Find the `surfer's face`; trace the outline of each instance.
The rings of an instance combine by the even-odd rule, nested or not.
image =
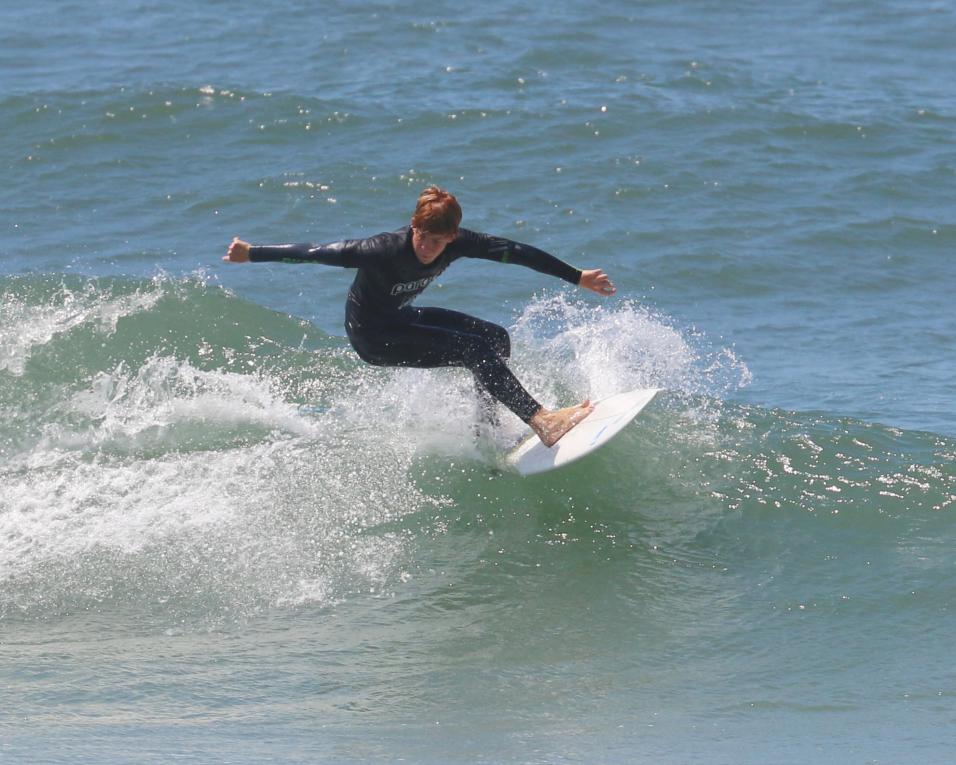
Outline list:
[[[428,264],[434,261],[444,250],[447,246],[457,238],[457,231],[449,234],[443,233],[431,233],[412,226],[412,241],[415,254],[419,261],[424,264]]]

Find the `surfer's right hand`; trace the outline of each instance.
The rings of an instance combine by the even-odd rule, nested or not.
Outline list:
[[[236,235],[228,248],[227,254],[223,258],[224,261],[236,263],[242,263],[249,262],[249,256],[250,244],[242,240]]]

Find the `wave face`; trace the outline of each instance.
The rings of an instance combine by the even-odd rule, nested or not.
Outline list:
[[[15,277],[3,281],[4,353],[0,383],[2,466],[5,479],[2,559],[5,581],[3,615],[52,613],[114,602],[177,604],[195,613],[225,612],[308,601],[329,602],[367,584],[382,584],[400,574],[401,536],[367,532],[399,519],[469,502],[467,495],[433,490],[424,464],[432,462],[440,473],[462,458],[470,471],[491,476],[495,457],[522,433],[516,419],[506,423],[494,443],[476,444],[473,394],[462,373],[370,369],[341,342],[303,322],[260,308],[202,280]],[[516,360],[516,368],[549,403],[583,387],[599,398],[627,380],[682,386],[694,378],[699,356],[676,330],[633,305],[593,315],[561,297],[534,303],[515,329],[516,341],[536,350]],[[608,346],[592,342],[598,335],[637,349],[609,365]],[[744,365],[718,356],[713,363],[731,376],[748,374]],[[549,336],[555,320],[567,328]]]
[[[489,700],[504,686],[521,691],[523,712],[534,718],[576,716],[618,733],[601,743],[607,758],[624,758],[636,715],[652,726],[657,706],[687,719],[733,719],[737,733],[755,720],[784,719],[798,748],[800,726],[824,714],[871,720],[871,665],[905,637],[926,646],[887,671],[880,687],[916,695],[916,705],[932,712],[949,694],[947,680],[918,680],[944,657],[952,622],[956,441],[930,432],[906,431],[828,414],[765,409],[728,400],[751,376],[736,355],[638,305],[624,303],[594,311],[560,295],[534,300],[512,325],[517,373],[550,404],[586,388],[598,398],[627,384],[666,386],[667,392],[606,448],[566,469],[526,479],[498,470],[499,455],[521,434],[518,421],[508,417],[493,438],[475,438],[476,413],[468,376],[458,371],[382,370],[361,364],[344,342],[300,320],[259,307],[200,277],[137,279],[23,276],[2,281],[4,353],[0,382],[0,620],[23,644],[95,645],[102,630],[180,640],[190,675],[183,688],[166,688],[178,711],[206,712],[194,689],[246,669],[216,634],[248,641],[297,676],[321,666],[322,692],[288,686],[283,691],[318,714],[347,715],[361,708],[375,720],[409,723],[466,706],[474,730],[491,731],[501,722]],[[168,664],[151,656],[152,637],[121,649],[138,677],[164,688]],[[563,750],[591,739],[544,726],[528,732]],[[697,751],[699,738],[681,742],[667,729],[648,743],[665,751]],[[109,679],[109,653],[89,647],[81,653]],[[500,752],[491,734],[480,733],[475,746]],[[43,686],[49,703],[68,704],[53,686]],[[399,746],[429,759],[433,750],[406,742]],[[567,691],[557,700],[548,688],[558,681]],[[887,714],[894,703],[885,697],[874,708]],[[292,665],[283,645],[300,645]],[[742,685],[728,694],[728,676]]]
[[[534,300],[513,325],[516,372],[549,405],[586,390],[597,399],[629,386],[665,386],[667,395],[607,449],[565,471],[529,480],[498,471],[496,460],[521,434],[520,423],[508,414],[493,441],[476,439],[473,395],[467,375],[457,371],[385,370],[366,367],[344,343],[299,320],[260,308],[200,278],[148,280],[13,277],[3,281],[4,354],[0,385],[4,490],[0,555],[5,585],[0,605],[4,617],[37,617],[121,605],[214,620],[298,603],[333,603],[367,587],[392,589],[416,567],[419,525],[468,523],[489,513],[502,519],[541,507],[539,523],[574,529],[636,525],[601,546],[639,537],[648,552],[692,545],[719,559],[725,550],[757,566],[788,550],[794,539],[779,539],[779,524],[790,525],[824,547],[850,545],[833,559],[859,556],[857,533],[890,550],[903,538],[935,540],[926,565],[943,552],[955,490],[952,439],[817,413],[795,413],[726,402],[723,397],[749,382],[749,369],[729,348],[715,348],[640,306],[625,303],[595,311],[560,296]],[[820,593],[833,608],[848,592]],[[574,521],[562,516],[572,506],[581,507]]]

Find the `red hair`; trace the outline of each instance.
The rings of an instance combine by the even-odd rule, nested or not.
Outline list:
[[[462,217],[461,207],[454,195],[436,186],[430,186],[420,194],[412,221],[412,225],[420,231],[435,234],[456,234]]]

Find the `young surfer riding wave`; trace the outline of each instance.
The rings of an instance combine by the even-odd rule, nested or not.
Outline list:
[[[522,265],[604,295],[612,295],[616,289],[602,269],[580,270],[535,247],[461,228],[462,211],[454,195],[433,185],[421,193],[410,225],[391,233],[321,245],[301,244],[254,246],[236,237],[223,260],[234,263],[257,262],[316,263],[358,269],[346,300],[346,330],[353,348],[364,361],[376,365],[426,368],[460,366],[472,371],[481,399],[496,398],[526,423],[549,448],[593,410],[589,399],[575,406],[552,410],[543,407],[528,393],[505,363],[510,355],[510,338],[505,327],[445,308],[411,306],[412,301],[455,260],[465,257]]]

